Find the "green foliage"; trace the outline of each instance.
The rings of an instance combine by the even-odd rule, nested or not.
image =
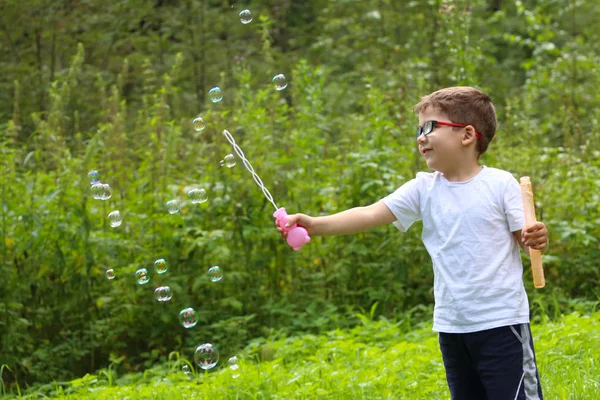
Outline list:
[[[339,329],[315,335],[294,336],[274,341],[253,341],[238,357],[240,368],[234,372],[228,368],[225,359],[221,357],[220,365],[210,372],[195,371],[188,377],[182,371],[182,365],[191,365],[176,353],[166,362],[141,373],[117,377],[110,369],[67,382],[35,387],[21,398],[36,398],[47,395],[59,399],[118,399],[127,398],[144,399],[199,398],[214,397],[224,399],[342,399],[346,398],[367,399],[439,399],[449,397],[437,337],[429,323],[409,332],[400,325],[381,318],[347,330]],[[553,323],[532,326],[541,383],[545,397],[560,400],[597,398],[600,394],[600,388],[594,362],[600,357],[596,344],[600,338],[600,312],[589,315],[570,314]]]
[[[347,237],[316,238],[300,252],[291,251],[274,229],[271,207],[240,162],[232,169],[220,168],[218,161],[233,150],[220,132],[230,130],[279,206],[319,216],[375,202],[426,168],[415,149],[413,104],[423,95],[442,86],[469,84],[487,89],[497,103],[500,128],[483,162],[533,179],[538,215],[550,228],[551,253],[544,257],[548,287],[534,292],[526,257],[525,279],[535,320],[553,319],[600,298],[597,262],[600,232],[599,57],[598,9],[592,2],[559,0],[503,2],[405,2],[387,1],[250,3],[256,19],[247,26],[237,22],[238,5],[207,1],[54,2],[13,0],[2,3],[0,78],[1,230],[0,239],[0,357],[2,390],[14,392],[33,382],[59,382],[93,373],[79,382],[84,386],[168,361],[172,351],[188,358],[197,344],[209,340],[231,355],[253,340],[345,328],[384,317],[408,328],[430,316],[432,264],[420,240],[420,224],[401,236],[391,226]],[[184,206],[178,215],[167,214],[165,203],[172,198],[184,198],[192,185],[208,189],[208,203]],[[156,258],[165,258],[171,266],[166,276],[152,275],[149,286],[137,286],[132,275],[141,265],[149,269]],[[86,174],[96,168],[114,192],[106,203],[91,198]],[[188,331],[177,324],[178,310],[191,306],[198,310],[198,327]],[[153,298],[152,287],[167,283],[174,291],[173,301],[159,306]],[[269,82],[276,73],[285,73],[291,85],[277,93]],[[221,265],[225,278],[215,285],[205,274],[210,265]],[[211,104],[205,95],[212,86],[221,86],[225,95],[223,102]],[[105,216],[114,209],[122,211],[123,226],[111,229]],[[199,114],[208,122],[205,131],[195,133],[190,121]],[[103,276],[106,268],[115,268],[116,278],[110,282]],[[346,394],[365,393],[373,388],[353,386]],[[497,12],[492,3],[503,3]]]

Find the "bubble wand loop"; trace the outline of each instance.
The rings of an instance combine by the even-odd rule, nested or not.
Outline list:
[[[242,161],[245,167],[252,175],[255,182],[261,189],[266,198],[274,207],[276,211],[273,215],[276,219],[276,222],[282,232],[287,233],[286,242],[295,250],[299,250],[303,244],[310,242],[310,237],[307,232],[306,229],[296,224],[289,227],[285,227],[288,221],[288,217],[285,208],[279,208],[274,201],[272,196],[258,175],[254,170],[251,164],[246,158],[242,150],[236,143],[232,135],[225,129],[222,133],[233,147],[235,152]]]
[[[530,179],[528,176],[520,177],[520,184],[523,203],[525,216],[525,225],[529,226],[536,223],[535,207]],[[534,287],[537,288],[543,288],[545,285],[545,278],[542,264],[541,251],[530,248],[529,250]]]

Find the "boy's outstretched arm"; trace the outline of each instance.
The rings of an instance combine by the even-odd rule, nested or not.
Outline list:
[[[540,250],[542,254],[547,251],[548,245],[548,232],[544,223],[538,221],[534,224],[521,230],[513,232],[514,235],[524,252],[529,256],[529,248],[532,248],[536,250]]]
[[[288,215],[288,225],[290,226],[296,223],[305,228],[310,236],[339,235],[351,234],[368,230],[375,227],[392,223],[397,219],[386,205],[381,201],[364,207],[357,207],[332,215],[316,217],[312,217],[302,213]]]

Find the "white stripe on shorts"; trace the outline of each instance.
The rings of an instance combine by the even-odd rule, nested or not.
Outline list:
[[[538,389],[537,370],[534,358],[533,348],[530,345],[530,339],[531,339],[528,327],[528,324],[520,324],[519,329],[520,327],[521,334],[517,333],[516,329],[512,326],[509,326],[522,345],[523,353],[523,374],[516,393],[515,398],[516,400],[522,384],[524,385],[525,397],[526,400],[540,400]]]

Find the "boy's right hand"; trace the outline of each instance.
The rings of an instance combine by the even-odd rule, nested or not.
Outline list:
[[[288,221],[286,227],[290,227],[296,224],[306,229],[309,235],[312,235],[312,229],[314,225],[314,218],[305,214],[299,213],[295,214],[288,214]],[[277,221],[275,221],[276,226],[278,231],[282,234],[283,238],[287,238],[287,232],[283,232],[283,229],[277,225]]]

